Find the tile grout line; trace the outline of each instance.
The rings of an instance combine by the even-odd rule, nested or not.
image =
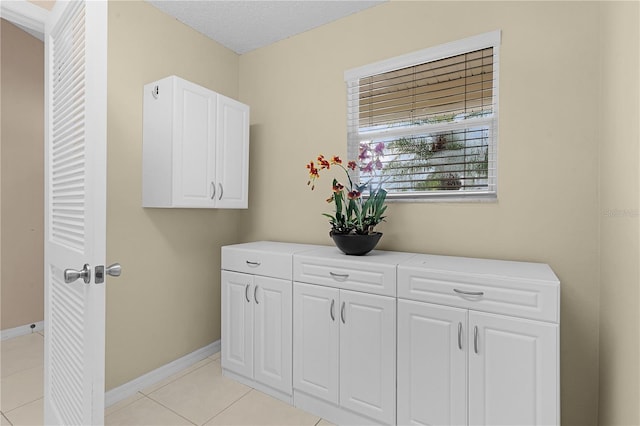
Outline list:
[[[243,394],[238,398],[212,417],[208,419],[201,425],[199,426],[203,426],[222,414],[226,411],[230,409],[231,407],[242,399],[250,393],[256,389],[249,387],[249,390]]]
[[[9,426],[13,426],[13,424],[10,419],[6,416],[4,412],[0,412],[5,421],[8,422]]]
[[[25,403],[19,406],[15,407],[10,410],[6,411],[2,411],[2,412],[5,416],[5,417],[10,413],[18,409],[25,407],[25,406],[39,401],[44,399],[44,396],[40,396],[42,397],[36,398],[36,399]]]
[[[195,426],[199,426],[197,423],[181,414],[176,411],[170,407],[169,407],[165,405],[161,402],[157,400],[154,399],[150,396],[145,395],[144,397],[153,402],[168,410],[187,421],[191,424]]]
[[[5,409],[2,413],[6,415],[8,413],[40,400],[44,398],[44,388],[43,390],[44,385],[42,383],[42,391],[40,395],[34,399],[29,400],[8,410]],[[11,377],[18,375],[16,374],[21,374],[40,368],[44,368],[44,366],[35,366],[37,367],[32,367],[15,373],[3,378],[0,381],[5,381],[4,387],[6,387],[6,380]],[[44,377],[44,371],[43,374]]]
[[[137,393],[128,398],[131,398],[136,395],[140,394],[140,398],[139,398],[121,406],[120,408],[113,410],[109,414],[109,416],[120,411],[125,408],[131,406],[131,405],[145,397],[147,396],[141,393],[143,392],[138,391]],[[105,407],[105,416],[104,414],[105,420],[107,416],[106,411],[110,409],[112,407]],[[118,403],[112,405],[117,405],[117,404],[122,402],[123,401],[119,401]]]

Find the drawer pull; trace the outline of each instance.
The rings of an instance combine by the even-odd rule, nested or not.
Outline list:
[[[257,292],[258,288],[257,284],[254,288],[254,299],[256,304],[259,304],[257,297]]]
[[[462,324],[463,323],[459,322],[458,329],[458,346],[461,351],[462,349]]]
[[[329,272],[330,275],[335,279],[339,279],[346,280],[349,276],[349,274],[340,274],[332,272]]]
[[[476,326],[474,326],[474,351],[477,355],[478,353],[478,327]]]
[[[332,299],[330,307],[330,316],[333,322],[334,321],[335,323],[335,314],[334,310],[335,306],[335,299]]]
[[[246,264],[252,267],[256,267],[261,265],[261,262],[252,261],[246,260]]]
[[[245,289],[245,297],[247,302],[249,303],[250,301],[248,294],[249,288],[249,284],[246,284]]]
[[[342,303],[341,312],[341,319],[343,324],[346,324],[345,319],[345,302]]]
[[[478,292],[465,291],[454,288],[454,292],[465,295],[470,296],[483,296],[484,294],[485,293],[480,291]]]

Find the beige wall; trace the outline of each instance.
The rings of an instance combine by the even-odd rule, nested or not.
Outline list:
[[[44,311],[43,302],[43,244],[44,128],[44,56],[43,43],[7,21],[1,20],[1,56],[0,60],[2,93],[1,98],[1,232],[1,304],[0,328],[4,330],[25,325],[43,320]]]
[[[312,193],[307,186],[306,163],[317,155],[346,155],[346,112],[344,70],[495,29],[503,30],[500,56],[499,201],[495,203],[393,203],[389,207],[380,247],[385,249],[544,262],[550,264],[562,282],[561,335],[562,423],[566,425],[595,425],[598,421],[600,282],[599,252],[600,224],[608,247],[617,246],[610,259],[603,256],[603,275],[621,283],[630,295],[629,305],[610,319],[630,321],[626,337],[622,329],[603,339],[610,344],[603,374],[612,387],[601,397],[607,413],[601,419],[637,424],[637,394],[638,364],[637,217],[610,221],[602,217],[602,206],[637,206],[637,185],[616,193],[612,201],[599,202],[599,155],[608,156],[602,161],[603,191],[615,190],[620,181],[638,183],[637,134],[612,122],[604,129],[601,87],[604,64],[600,41],[621,14],[625,19],[625,28],[635,28],[635,38],[621,30],[604,38],[612,46],[624,40],[622,57],[637,60],[637,13],[616,12],[607,19],[610,5],[592,2],[415,2],[394,1],[246,54],[240,57],[240,100],[252,106],[250,210],[243,215],[243,241],[266,239],[329,244],[327,220],[319,213],[329,210],[324,200],[329,195],[330,176],[321,178]],[[603,297],[609,299],[601,314],[605,318],[625,300],[608,278],[603,284]],[[637,69],[627,69],[619,58],[614,72],[605,73],[605,82],[619,90],[625,84],[617,79],[634,75],[637,89]],[[607,101],[638,121],[637,100],[619,103],[624,94],[618,91]],[[626,144],[633,144],[626,171],[615,171]],[[605,148],[611,141],[607,129],[622,137],[611,150]],[[626,368],[636,373],[628,378],[622,377]],[[614,120],[616,112],[604,113],[605,119]],[[616,270],[617,261],[625,261],[623,270]],[[629,202],[622,200],[630,193],[636,194]],[[635,267],[626,259],[635,256]],[[637,352],[623,353],[629,346]],[[622,400],[611,401],[624,393]]]
[[[601,295],[600,326],[600,425],[640,425],[640,316],[639,284],[640,280],[639,218],[640,214],[640,175],[638,169],[639,146],[640,88],[639,84],[640,68],[639,62],[640,40],[638,19],[640,2],[630,2],[603,7],[602,45],[603,82],[602,89],[602,126],[599,144],[600,162],[600,265]]]
[[[108,21],[108,160],[107,262],[121,262],[124,272],[120,278],[111,280],[107,289],[106,388],[111,389],[219,339],[220,333],[220,246],[238,241],[238,217],[234,210],[180,209],[145,209],[141,208],[142,144],[142,92],[144,84],[169,75],[175,74],[231,97],[238,96],[238,56],[154,8],[145,2],[110,2]]]
[[[638,274],[638,158],[638,4],[487,2],[406,2],[394,1],[239,57],[143,2],[109,2],[109,12],[107,261],[122,263],[125,273],[107,288],[107,389],[111,389],[220,338],[219,246],[249,240],[267,239],[329,244],[327,223],[319,213],[325,211],[330,178],[319,180],[315,193],[308,190],[305,164],[319,153],[346,155],[344,70],[364,64],[495,29],[503,29],[500,71],[499,201],[495,203],[391,204],[381,246],[386,249],[548,262],[562,281],[562,424],[640,424],[638,397],[640,336]],[[174,73],[247,103],[252,107],[250,206],[248,211],[141,209],[142,85]],[[5,30],[2,26],[2,222],[7,218],[5,185],[6,92],[13,86],[5,83]],[[2,228],[2,321],[5,328],[5,254],[9,252]]]

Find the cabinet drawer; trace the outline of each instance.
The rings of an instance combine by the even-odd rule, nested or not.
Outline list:
[[[294,252],[308,250],[314,246],[290,243],[268,242],[256,242],[254,243],[240,244],[222,247],[221,260],[222,269],[226,270],[290,280],[292,279],[292,256]]]
[[[398,297],[402,298],[465,308],[475,310],[554,322],[559,322],[559,311],[560,303],[559,282],[549,267],[543,264],[462,258],[454,258],[443,256],[420,255],[398,266]]]
[[[323,247],[323,248],[307,252],[299,253],[294,256],[294,281],[321,285],[388,296],[396,296],[396,266],[398,262],[410,258],[410,254],[397,252],[373,251],[365,256],[346,256],[334,247]]]

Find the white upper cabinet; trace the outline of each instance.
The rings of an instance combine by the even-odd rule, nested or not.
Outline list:
[[[248,208],[249,111],[249,107],[237,101],[175,76],[171,76],[144,86],[143,140],[143,207],[206,208]]]

